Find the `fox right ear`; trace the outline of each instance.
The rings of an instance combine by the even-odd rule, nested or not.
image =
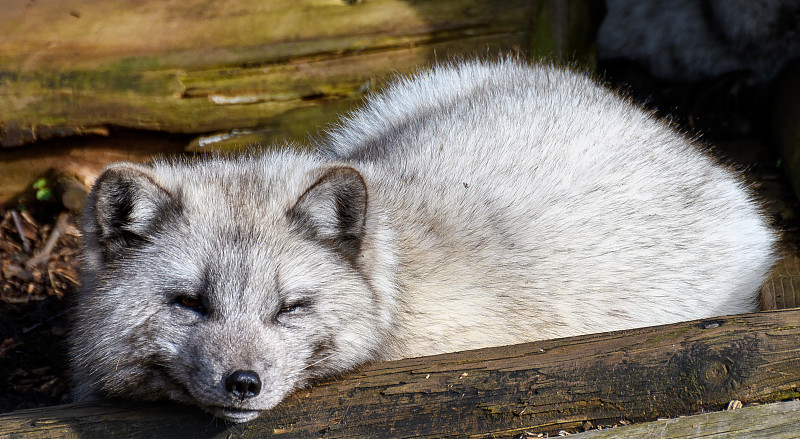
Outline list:
[[[318,179],[299,199],[296,204],[289,212],[291,217],[307,232],[316,239],[331,246],[350,261],[357,262],[364,233],[367,204],[367,187],[362,175],[355,169],[344,166],[328,168]]]
[[[89,234],[94,234],[97,242],[104,250],[107,255],[121,248],[128,247],[139,241],[145,240],[148,235],[163,218],[169,207],[174,205],[174,197],[156,182],[151,170],[143,166],[127,163],[120,163],[109,166],[96,180],[84,214],[84,227]]]

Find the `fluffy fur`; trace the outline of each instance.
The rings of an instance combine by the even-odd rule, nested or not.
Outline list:
[[[532,66],[507,60],[493,63],[469,62],[437,68],[398,80],[331,131],[313,155],[289,150],[235,158],[111,165],[98,179],[85,209],[82,286],[71,343],[76,388],[80,397],[121,396],[142,399],[171,399],[193,404],[231,421],[248,421],[316,378],[341,373],[362,363],[666,323],[755,310],[757,291],[774,261],[774,235],[736,175],[715,163],[684,136],[583,75],[547,66]]]

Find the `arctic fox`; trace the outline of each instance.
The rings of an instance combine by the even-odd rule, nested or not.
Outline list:
[[[330,131],[314,154],[288,150],[193,161],[158,161],[149,165],[113,164],[97,179],[83,216],[82,285],[70,347],[78,397],[119,396],[141,399],[170,399],[194,404],[222,418],[238,422],[251,420],[309,382],[370,362],[659,324],[756,310],[756,294],[774,260],[775,235],[736,173],[716,164],[685,136],[580,73],[506,59],[494,62],[471,61],[445,65],[397,80]]]

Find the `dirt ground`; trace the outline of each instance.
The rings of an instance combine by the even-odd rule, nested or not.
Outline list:
[[[77,252],[79,233],[75,223],[75,216],[67,212],[59,212],[40,206],[31,210],[8,209],[0,211],[0,265],[2,284],[0,288],[0,387],[0,412],[65,403],[68,394],[66,354],[64,338],[68,330],[68,301],[77,286]]]

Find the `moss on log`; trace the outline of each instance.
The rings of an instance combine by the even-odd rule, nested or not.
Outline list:
[[[177,432],[177,437],[304,437],[315,438],[432,437],[513,438],[528,433],[556,433],[561,430],[580,431],[587,420],[596,425],[627,421],[646,421],[724,408],[732,400],[764,403],[800,397],[800,355],[796,346],[800,331],[800,309],[759,313],[546,341],[374,364],[309,389],[298,391],[273,410],[252,423],[230,426],[189,408],[165,405],[138,405],[106,403],[95,405],[72,405],[0,415],[0,436],[16,433],[28,437],[163,437]]]
[[[107,125],[182,133],[201,133],[236,128],[257,128],[269,130],[275,138],[302,136],[333,120],[336,113],[359,102],[363,95],[397,72],[406,72],[435,60],[461,55],[495,56],[500,52],[526,51],[528,42],[530,9],[538,0],[444,0],[435,2],[310,0],[279,2],[240,0],[217,2],[195,0],[166,4],[157,0],[93,2],[89,0],[66,0],[59,2],[14,1],[4,7],[0,25],[0,145],[12,146],[56,136],[99,132]],[[574,0],[570,3],[594,2],[598,0]]]

